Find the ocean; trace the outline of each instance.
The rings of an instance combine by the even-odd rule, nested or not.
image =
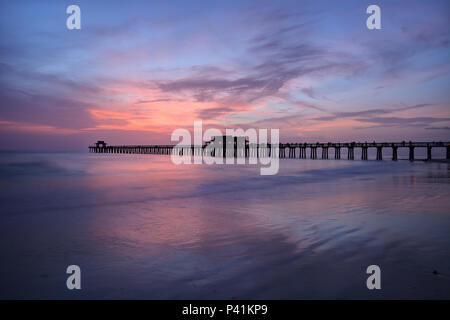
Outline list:
[[[445,162],[281,159],[279,174],[272,176],[260,176],[258,165],[173,165],[169,156],[157,155],[94,154],[85,152],[2,152],[0,156],[0,255],[0,298],[60,299],[369,299],[450,298],[450,164]],[[81,290],[67,290],[66,267],[77,264],[81,270]],[[381,271],[381,290],[368,290],[366,268],[377,264]]]

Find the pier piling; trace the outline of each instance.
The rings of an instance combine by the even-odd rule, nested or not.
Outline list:
[[[392,159],[393,161],[397,161],[398,159],[398,147],[393,145],[392,148]]]
[[[354,160],[354,148],[353,146],[349,146],[348,149],[348,155],[347,159],[350,160]]]
[[[377,158],[375,159],[379,160],[382,160],[382,146],[378,146],[376,147],[377,149]]]
[[[362,146],[362,149],[361,160],[368,160],[368,147],[366,146]]]

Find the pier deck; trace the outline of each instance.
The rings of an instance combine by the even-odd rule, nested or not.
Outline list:
[[[305,159],[309,157],[311,159],[318,159],[317,149],[321,149],[321,159],[341,159],[341,149],[345,149],[347,154],[343,159],[355,160],[355,149],[361,149],[361,160],[368,160],[368,148],[375,148],[377,152],[376,157],[377,160],[383,160],[383,148],[392,148],[392,160],[398,160],[398,148],[409,148],[409,160],[415,161],[415,148],[427,148],[427,160],[432,160],[432,148],[446,148],[446,159],[450,161],[450,142],[360,142],[334,143],[330,142],[324,143],[281,143],[277,145],[273,145],[269,144],[265,145],[251,144],[246,141],[245,145],[239,146],[235,142],[234,147],[221,149],[218,151],[224,156],[247,157],[276,156],[277,153],[280,158],[296,158]],[[89,152],[98,153],[139,154],[154,154],[169,155],[174,152],[179,154],[188,153],[192,155],[205,155],[205,152],[210,151],[207,155],[214,156],[214,150],[206,149],[207,145],[197,146],[161,145],[138,145],[116,146],[109,146],[103,141],[99,141],[94,145],[89,147]],[[334,157],[330,157],[329,152],[330,148],[334,150]]]

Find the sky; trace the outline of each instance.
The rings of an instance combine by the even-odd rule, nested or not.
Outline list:
[[[446,0],[414,1],[379,0],[329,1],[213,1],[152,1],[0,0],[0,150],[87,150],[87,146],[101,139],[113,145],[170,143],[171,132],[179,128],[193,130],[194,121],[202,120],[204,128],[271,128],[280,129],[280,142],[410,141],[450,141],[450,65],[449,36],[450,2]],[[366,27],[367,7],[376,3],[381,9],[381,30],[370,30]],[[74,3],[81,8],[81,30],[68,30],[66,8]]]

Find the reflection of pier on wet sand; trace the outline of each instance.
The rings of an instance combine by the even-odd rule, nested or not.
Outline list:
[[[231,157],[276,157],[283,158],[318,159],[318,148],[321,152],[321,159],[329,159],[329,149],[334,149],[334,159],[341,159],[341,150],[346,150],[346,157],[342,157],[342,159],[355,160],[355,149],[361,149],[361,160],[368,160],[368,151],[370,147],[376,149],[376,160],[383,160],[383,149],[388,148],[392,148],[392,160],[398,160],[398,148],[407,148],[409,151],[409,161],[415,161],[415,149],[424,147],[427,151],[427,160],[432,160],[432,148],[446,148],[446,159],[450,161],[450,142],[371,142],[327,143],[281,143],[277,145],[265,144],[253,144],[243,139],[236,138],[231,141],[212,147],[207,144],[200,146],[158,145],[144,145],[110,146],[103,141],[99,141],[93,146],[89,146],[89,151],[95,153],[136,154],[161,154],[169,155],[173,153],[184,154],[210,156],[221,155]]]

